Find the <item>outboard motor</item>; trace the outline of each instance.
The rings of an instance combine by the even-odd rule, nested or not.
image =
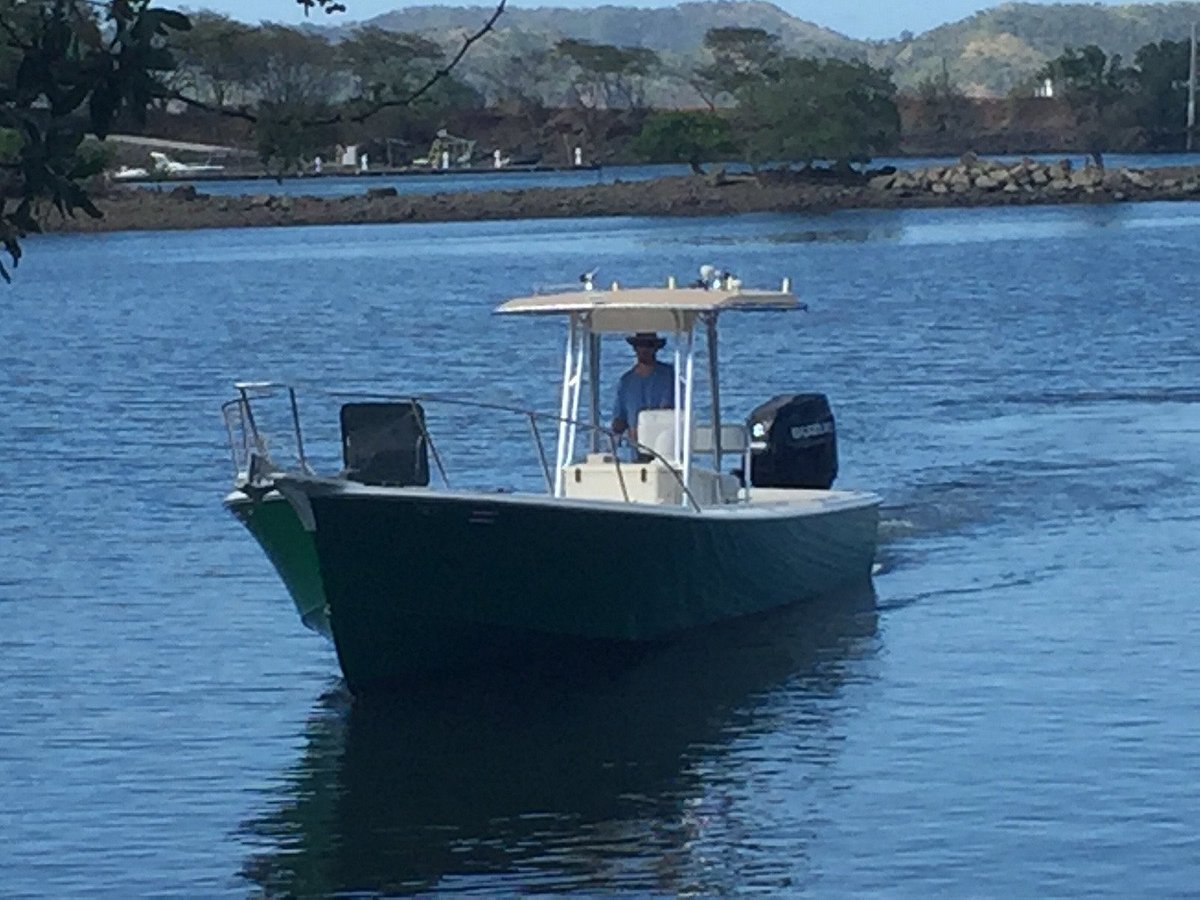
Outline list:
[[[825,394],[780,395],[754,409],[746,420],[752,442],[751,483],[757,487],[802,488],[827,489],[834,483],[838,468],[834,417]]]

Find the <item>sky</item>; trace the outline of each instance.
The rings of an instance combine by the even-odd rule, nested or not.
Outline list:
[[[792,15],[860,39],[882,39],[895,37],[905,30],[919,33],[942,24],[966,17],[977,11],[998,5],[1001,0],[990,3],[977,0],[773,0],[776,4]],[[160,0],[159,5],[171,5],[216,11],[250,22],[265,20],[294,23],[304,22],[302,9],[292,0]],[[342,0],[348,8],[348,13],[331,16],[315,11],[309,21],[337,20],[343,22],[369,18],[408,5],[443,5],[424,0],[412,3],[401,0]],[[510,6],[528,7],[553,6],[580,8],[610,3],[617,5],[646,6],[674,6],[674,0],[545,0],[509,0]],[[483,5],[486,0],[452,0],[454,6]],[[1125,5],[1132,0],[1102,0],[1103,5]]]

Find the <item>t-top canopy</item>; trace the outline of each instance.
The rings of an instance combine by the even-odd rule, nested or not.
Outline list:
[[[495,312],[506,314],[558,314],[591,313],[592,327],[595,331],[673,330],[679,320],[699,313],[716,313],[735,310],[791,310],[803,307],[789,290],[774,291],[737,288],[622,288],[578,290],[514,298],[500,305]]]

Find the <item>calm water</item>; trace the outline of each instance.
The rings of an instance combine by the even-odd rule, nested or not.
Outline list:
[[[603,220],[49,237],[32,240],[0,321],[0,359],[5,383],[0,462],[0,896],[291,895],[416,892],[841,895],[1184,895],[1199,883],[1200,620],[1195,575],[1200,566],[1199,205],[1109,207],[878,212],[701,220]],[[724,335],[727,417],[783,390],[822,388],[838,413],[844,485],[874,488],[888,498],[875,596],[847,596],[703,635],[632,664],[526,686],[453,686],[387,702],[352,704],[342,689],[333,650],[301,627],[265,557],[219,506],[231,473],[216,409],[238,376],[399,389],[450,390],[552,410],[562,337],[553,323],[496,321],[488,311],[508,295],[600,265],[602,277],[634,282],[690,273],[703,261],[729,267],[753,284],[790,274],[812,306],[806,315],[729,317]],[[479,422],[444,437],[467,465],[507,478],[517,450],[497,423]],[[625,357],[609,355],[612,379]]]
[[[291,178],[280,181],[256,179],[194,182],[202,193],[221,195],[253,195],[266,193],[328,197],[361,194],[372,188],[394,187],[400,193],[423,194],[488,190],[512,190],[539,187],[575,187],[626,181],[638,181],[667,176],[687,175],[691,170],[685,165],[606,166],[597,170],[566,170],[554,172],[506,172],[490,174],[407,175],[403,176],[324,176],[320,178]],[[1114,154],[1104,157],[1109,168],[1127,167],[1140,168],[1200,165],[1200,153],[1181,154]],[[898,157],[872,161],[872,167],[892,166],[907,169],[956,163],[959,157]],[[1036,154],[1031,157],[1044,162],[1055,162],[1067,156],[1077,165],[1085,164],[1085,155],[1055,154]],[[134,186],[143,189],[169,189],[188,182],[171,181],[168,185],[140,184]],[[1016,155],[991,157],[1003,161],[1014,162],[1024,157]],[[726,167],[732,170],[747,170],[746,166],[734,164]]]

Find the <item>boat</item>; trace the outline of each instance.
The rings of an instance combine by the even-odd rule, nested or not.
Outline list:
[[[214,176],[225,172],[225,166],[215,164],[192,164],[175,161],[162,152],[152,151],[149,154],[152,160],[152,168],[122,166],[112,173],[112,178],[117,181],[130,182],[165,178],[169,179],[174,178],[180,179],[192,176]]]
[[[785,280],[780,290],[751,290],[727,274],[695,286],[597,288],[588,275],[579,287],[510,299],[496,308],[500,316],[560,318],[567,328],[558,412],[554,415],[432,394],[338,395],[342,469],[321,474],[307,455],[295,385],[242,381],[224,408],[237,475],[226,505],[254,536],[284,580],[304,624],[332,640],[349,690],[358,695],[462,672],[527,666],[661,644],[691,631],[811,599],[871,580],[881,498],[870,492],[832,488],[837,466],[833,418],[823,395],[784,395],[764,403],[744,422],[721,421],[718,322],[729,313],[784,313],[803,308]],[[600,361],[605,336],[657,331],[674,337],[674,403],[670,409],[642,409],[634,442],[601,424]],[[437,429],[442,406],[487,422],[509,413],[525,428],[540,489],[463,486],[450,475],[445,447],[459,429]],[[268,401],[285,404],[290,459],[277,459],[259,412]],[[701,360],[707,371],[709,421],[699,421]]]
[[[152,150],[149,155],[152,159],[156,173],[174,177],[178,177],[191,175],[219,173],[225,170],[224,165],[212,164],[194,164],[180,162],[169,158],[166,154]]]
[[[123,165],[111,175],[113,179],[119,181],[123,181],[144,180],[150,178],[150,173],[145,167],[131,167]]]

